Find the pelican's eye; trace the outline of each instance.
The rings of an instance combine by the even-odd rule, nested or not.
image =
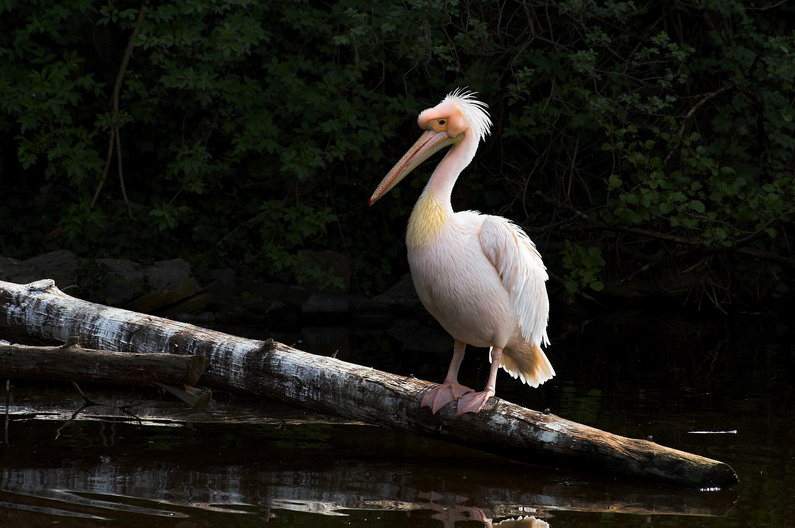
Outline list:
[[[433,131],[437,132],[446,131],[447,129],[447,119],[437,119],[430,121],[430,127]]]

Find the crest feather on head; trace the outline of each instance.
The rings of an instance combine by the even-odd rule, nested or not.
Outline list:
[[[465,88],[458,88],[451,92],[443,99],[442,103],[451,102],[457,106],[470,126],[479,144],[489,133],[490,128],[492,124],[490,117],[487,111],[488,105],[485,103],[474,98],[477,92],[473,92]]]

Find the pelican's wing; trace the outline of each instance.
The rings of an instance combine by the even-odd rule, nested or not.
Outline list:
[[[519,323],[523,338],[536,344],[548,344],[546,329],[549,310],[549,302],[545,285],[548,275],[539,253],[534,244],[523,230],[505,218],[486,215],[480,230],[479,239],[484,254],[495,267],[508,294]]]

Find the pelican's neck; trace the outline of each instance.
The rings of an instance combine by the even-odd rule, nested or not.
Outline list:
[[[433,192],[452,213],[452,208],[450,200],[453,188],[461,172],[469,165],[475,154],[477,147],[477,139],[472,136],[465,136],[461,142],[452,147],[435,169],[426,186],[425,192]]]
[[[471,161],[474,156],[477,145],[475,138],[466,138],[450,150],[436,168],[418,200],[415,205],[409,220],[406,238],[407,246],[412,247],[423,247],[435,239],[452,216],[451,193],[457,179],[461,172]]]

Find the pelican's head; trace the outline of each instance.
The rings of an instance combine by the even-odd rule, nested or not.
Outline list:
[[[457,89],[446,96],[437,106],[423,111],[418,117],[418,126],[425,131],[417,141],[389,172],[376,189],[369,201],[370,206],[390,190],[420,164],[432,155],[447,146],[456,146],[466,138],[473,137],[475,146],[488,134],[491,123],[486,104],[473,98],[476,93],[460,89]]]

